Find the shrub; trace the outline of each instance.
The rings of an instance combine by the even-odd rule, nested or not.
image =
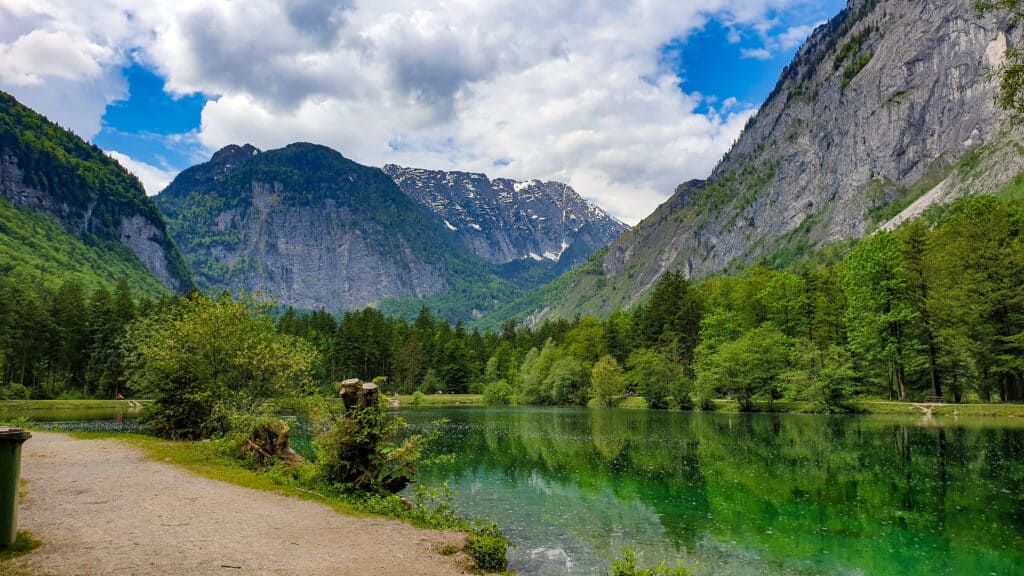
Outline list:
[[[278,333],[267,313],[268,305],[248,296],[236,301],[227,293],[216,299],[197,294],[162,314],[141,319],[130,326],[125,340],[134,379],[144,391],[153,395],[154,401],[145,415],[145,423],[153,433],[165,438],[196,440],[226,434],[230,418],[238,413],[261,414],[269,399],[305,391],[316,352],[305,342]]]
[[[501,533],[496,524],[484,524],[478,520],[476,528],[467,536],[467,551],[474,560],[478,568],[483,571],[492,572],[504,571],[507,567],[507,560],[506,551],[510,541]]]
[[[27,400],[30,396],[30,391],[28,387],[18,383],[12,383],[6,386],[0,387],[0,400]]]
[[[484,387],[483,395],[485,403],[489,405],[508,405],[512,403],[514,395],[514,391],[510,385],[504,380],[500,380],[489,384]]]
[[[416,390],[412,395],[411,405],[420,405],[425,394],[419,390]]]
[[[388,410],[386,400],[380,399],[374,391],[351,398],[346,396],[344,409],[340,414],[328,409],[317,426],[322,430],[313,443],[317,456],[317,465],[324,480],[340,487],[370,492],[398,492],[411,482],[416,472],[416,463],[422,452],[427,438],[419,434],[409,436],[400,444],[395,443],[408,424]]]

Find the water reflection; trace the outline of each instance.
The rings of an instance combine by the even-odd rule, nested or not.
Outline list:
[[[403,413],[413,423],[449,418],[437,451],[457,454],[455,462],[421,470],[421,481],[434,486],[448,480],[459,493],[456,505],[466,513],[498,521],[518,545],[509,552],[513,568],[528,574],[603,574],[608,560],[627,544],[649,559],[681,558],[685,564],[699,563],[707,574],[1024,574],[1024,499],[1019,488],[1024,475],[1024,433],[1021,429],[934,418],[925,426],[918,418],[846,417],[674,413],[615,410],[420,409]]]

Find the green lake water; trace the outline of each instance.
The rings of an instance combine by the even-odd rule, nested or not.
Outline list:
[[[429,487],[448,482],[457,492],[454,504],[464,515],[497,521],[516,546],[509,551],[510,567],[524,574],[605,574],[608,560],[627,546],[636,548],[642,561],[680,560],[708,575],[1024,575],[1024,426],[1005,420],[962,420],[872,416],[755,415],[617,410],[559,409],[402,409],[401,414],[417,427],[442,417],[449,420],[434,451],[455,454],[454,461],[422,467],[418,479]]]

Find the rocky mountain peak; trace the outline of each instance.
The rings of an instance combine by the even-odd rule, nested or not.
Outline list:
[[[470,251],[494,264],[502,264],[525,259],[558,263],[559,267],[566,269],[581,262],[592,253],[602,248],[628,228],[565,184],[537,180],[519,181],[502,178],[492,180],[482,173],[417,169],[388,164],[383,169],[405,193],[426,209],[436,214]]]
[[[259,149],[247,143],[241,146],[232,144],[224,147],[213,154],[210,162],[227,167],[232,167],[242,163],[261,152]]]

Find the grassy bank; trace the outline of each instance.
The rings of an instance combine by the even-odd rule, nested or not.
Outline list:
[[[11,412],[27,410],[54,410],[103,409],[131,409],[130,400],[5,400],[0,402],[0,412]],[[138,402],[145,403],[149,401],[144,400]]]
[[[893,415],[921,415],[925,413],[920,406],[931,407],[932,415],[979,417],[1024,418],[1024,404],[936,404],[870,400],[855,400],[846,404],[851,413],[860,414]],[[816,413],[821,411],[819,405],[812,402],[777,400],[769,407],[768,401],[753,401],[753,412],[792,413]],[[723,400],[715,400],[715,410],[722,412],[741,412],[739,405],[736,401]]]
[[[474,405],[479,406],[484,404],[483,396],[479,394],[426,394],[421,396],[418,403],[414,403],[414,397],[411,395],[399,395],[397,397],[402,407],[417,406],[470,406]]]

